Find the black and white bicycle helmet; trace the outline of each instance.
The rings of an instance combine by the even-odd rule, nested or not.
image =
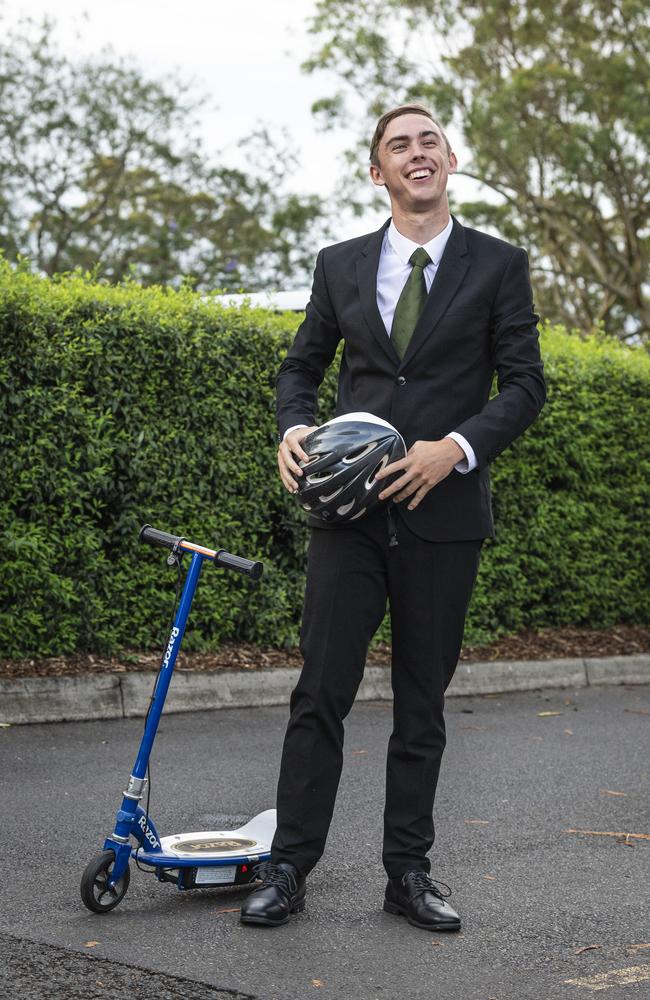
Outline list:
[[[378,494],[387,484],[386,480],[376,481],[376,474],[389,464],[406,456],[405,443],[398,431],[387,421],[365,412],[343,414],[324,424],[302,440],[301,445],[310,457],[309,462],[300,462],[304,472],[298,483],[297,500],[305,511],[329,524],[354,521],[379,502]]]

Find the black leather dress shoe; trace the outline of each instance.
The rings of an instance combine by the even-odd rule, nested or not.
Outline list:
[[[289,920],[292,913],[301,912],[305,907],[306,881],[290,863],[281,862],[276,864],[267,861],[257,867],[256,872],[262,883],[254,888],[241,906],[240,921],[244,923],[272,926],[284,924]]]
[[[406,916],[409,923],[416,927],[432,931],[460,931],[461,923],[458,913],[445,901],[452,891],[443,883],[437,883],[448,889],[444,895],[427,873],[419,869],[411,869],[400,877],[390,878],[387,885],[383,909],[387,912]]]

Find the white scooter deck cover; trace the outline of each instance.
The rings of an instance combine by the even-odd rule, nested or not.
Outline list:
[[[161,837],[161,847],[163,852],[185,860],[198,859],[209,857],[225,861],[258,861],[260,855],[269,853],[276,826],[276,809],[269,809],[252,818],[248,823],[238,829],[225,831],[207,831],[191,832]]]

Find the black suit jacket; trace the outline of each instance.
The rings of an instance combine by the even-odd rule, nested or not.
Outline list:
[[[484,538],[493,534],[488,464],[534,421],[546,398],[526,252],[481,232],[462,226],[456,218],[424,308],[402,362],[394,350],[375,301],[377,270],[387,222],[378,232],[324,248],[317,258],[311,297],[304,319],[277,377],[277,410],[280,436],[293,424],[316,424],[318,388],[341,340],[345,340],[338,383],[337,414],[366,410],[391,422],[401,432],[408,448],[417,440],[436,440],[455,430],[466,438],[476,454],[479,468],[466,475],[454,471],[431,490],[413,512],[402,503],[396,507],[414,533],[430,541],[451,541]],[[497,375],[498,394],[489,400],[494,371]]]

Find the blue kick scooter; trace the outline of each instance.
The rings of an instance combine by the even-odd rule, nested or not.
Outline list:
[[[140,532],[140,541],[170,549],[169,564],[179,563],[184,552],[191,554],[191,563],[187,572],[178,608],[156,680],[138,754],[118,811],[113,834],[105,839],[102,851],[85,868],[81,881],[81,898],[87,908],[97,913],[105,913],[117,906],[126,894],[130,879],[129,861],[133,856],[137,863],[148,866],[160,882],[173,882],[180,890],[246,884],[255,878],[255,866],[269,859],[271,845],[276,825],[276,810],[263,811],[237,830],[193,832],[160,837],[149,814],[147,797],[145,809],[140,805],[146,790],[149,759],[203,563],[206,559],[222,567],[243,573],[257,581],[262,574],[263,564],[219,550],[213,550],[145,525]]]

